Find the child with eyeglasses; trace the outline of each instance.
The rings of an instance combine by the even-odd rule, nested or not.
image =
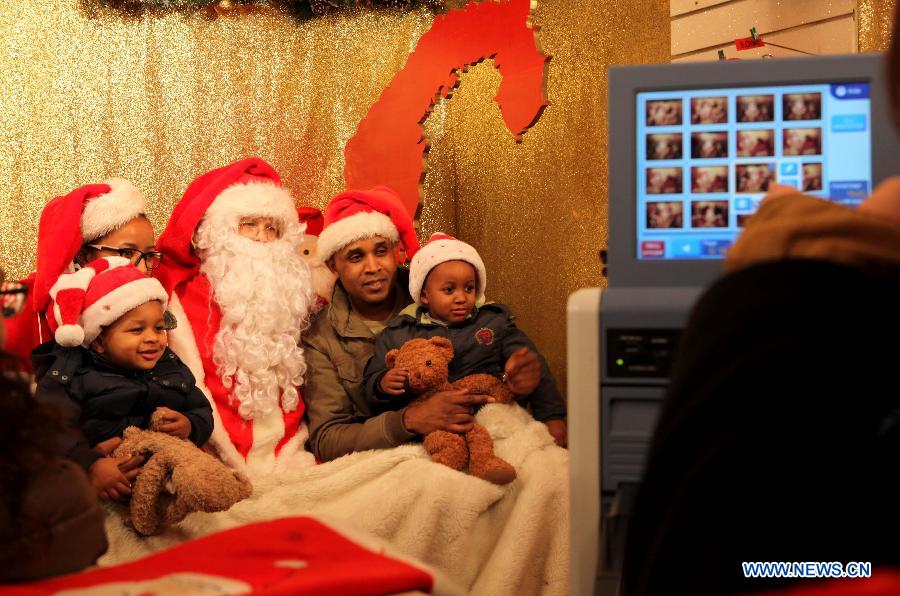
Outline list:
[[[161,264],[163,254],[154,250],[143,251],[137,248],[130,247],[126,246],[122,247],[108,246],[103,244],[85,244],[79,253],[76,257],[76,261],[81,265],[100,257],[109,256],[118,256],[126,259],[135,267],[149,274]]]
[[[8,333],[7,350],[20,359],[22,370],[29,369],[28,356],[34,348],[50,339],[47,311],[50,301],[49,290],[60,276],[80,269],[95,259],[106,256],[122,256],[145,274],[150,274],[160,263],[162,255],[155,250],[153,226],[145,214],[145,202],[142,194],[134,185],[123,179],[111,179],[101,184],[88,184],[75,189],[68,194],[54,198],[44,208],[38,225],[37,271],[20,281],[28,295],[25,301],[21,293],[5,293],[4,306],[8,316]]]

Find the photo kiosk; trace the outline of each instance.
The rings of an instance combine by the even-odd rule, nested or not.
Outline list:
[[[609,68],[609,191],[608,288],[581,289],[570,297],[568,308],[568,377],[572,510],[572,594],[615,594],[630,506],[639,484],[679,336],[695,301],[720,273],[725,254],[774,181],[796,187],[808,194],[854,206],[869,194],[874,184],[895,173],[900,148],[892,124],[880,53],[848,56],[695,63]]]

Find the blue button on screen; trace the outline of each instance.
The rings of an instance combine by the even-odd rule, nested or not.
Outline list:
[[[798,164],[793,162],[788,162],[786,163],[782,163],[780,169],[780,176],[798,176]]]
[[[831,120],[831,127],[833,132],[862,132],[866,131],[867,127],[866,119],[865,115],[859,114],[842,114],[840,115],[834,115]]]
[[[677,240],[672,245],[672,250],[675,256],[680,257],[688,257],[692,256],[696,257],[699,251],[695,242],[686,240]]]
[[[829,195],[832,200],[848,204],[857,204],[868,195],[869,189],[868,181],[831,181]]]
[[[833,97],[839,100],[850,100],[867,99],[870,95],[870,87],[868,83],[846,83],[842,84],[832,84],[830,89]]]
[[[728,249],[732,245],[732,240],[703,240],[701,243],[701,251],[704,256],[715,256],[719,257],[724,256]]]

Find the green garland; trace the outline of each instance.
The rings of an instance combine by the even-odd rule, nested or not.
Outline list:
[[[423,7],[433,10],[445,9],[445,0],[278,0],[274,1],[268,0],[101,0],[105,4],[130,10],[141,9],[195,9],[214,8],[232,5],[261,6],[275,4],[286,7],[297,18],[304,19],[327,14],[338,10],[357,7],[369,8],[412,9]]]

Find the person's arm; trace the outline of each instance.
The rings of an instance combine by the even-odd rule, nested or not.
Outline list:
[[[86,471],[104,455],[91,448],[87,440],[80,430],[79,423],[81,412],[81,407],[67,395],[64,385],[47,377],[36,386],[35,399],[58,412],[64,429],[57,437],[57,455],[75,461]]]
[[[863,202],[858,209],[852,208],[819,198],[807,196],[782,185],[776,185],[762,202],[759,209],[749,220],[726,256],[724,266],[725,272],[733,272],[763,263],[788,259],[800,259],[824,261],[861,268],[879,267],[900,264],[900,208],[892,214],[892,208],[900,204],[900,179],[890,179],[878,187],[870,198]]]
[[[357,413],[341,382],[334,365],[327,355],[309,343],[303,342],[307,366],[307,376],[304,391],[310,430],[310,443],[314,454],[321,461],[328,461],[356,451],[395,447],[412,439],[417,435],[403,427],[403,410],[386,412],[366,419]]]
[[[566,405],[557,387],[546,361],[529,338],[514,322],[515,317],[511,314],[507,313],[506,329],[504,331],[502,350],[504,364],[518,351],[523,348],[534,352],[540,364],[540,379],[536,388],[528,395],[527,400],[531,402],[532,414],[536,420],[544,422],[550,420],[564,420],[567,415]]]
[[[182,413],[189,419],[191,426],[191,432],[187,438],[197,446],[203,446],[209,439],[213,431],[214,426],[212,410],[208,400],[199,388],[194,385],[187,399],[186,409]]]

